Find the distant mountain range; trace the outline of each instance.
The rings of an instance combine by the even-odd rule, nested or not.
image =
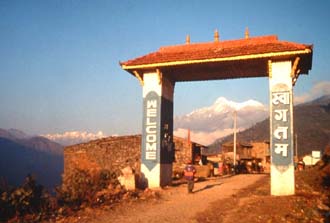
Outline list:
[[[6,130],[0,128],[0,178],[4,184],[4,182],[14,186],[20,185],[28,174],[33,174],[36,178],[37,182],[49,188],[60,185],[61,181],[61,175],[63,172],[63,167],[64,163],[63,158],[63,146],[57,143],[51,141],[43,137],[37,136],[29,136],[20,130],[12,129]]]
[[[300,156],[304,155],[309,154],[314,150],[323,150],[328,143],[330,143],[330,95],[326,95],[312,101],[294,106],[294,132],[297,136],[298,154]],[[242,142],[261,141],[269,141],[270,137],[269,132],[269,117],[263,121],[257,123],[250,128],[240,132],[237,135],[237,140]],[[220,143],[231,141],[233,140],[233,134],[229,135],[229,136],[219,139],[210,146],[213,147],[219,147]]]
[[[43,137],[47,138],[52,141],[56,142],[62,145],[67,146],[82,143],[101,138],[104,138],[108,136],[106,135],[101,131],[96,132],[96,133],[84,131],[69,131],[62,133],[48,134],[42,135]]]

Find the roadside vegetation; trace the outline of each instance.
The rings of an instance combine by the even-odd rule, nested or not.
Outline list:
[[[92,175],[86,171],[82,170],[75,170],[71,175],[66,176],[67,186],[57,187],[52,195],[30,175],[26,177],[22,185],[14,188],[5,186],[0,187],[0,222],[26,222],[57,221],[73,215],[78,211],[87,207],[96,208],[102,205],[106,205],[110,206],[115,204],[125,198],[138,196],[138,193],[126,191],[119,183],[116,173],[105,170],[101,171],[98,175]]]
[[[126,201],[130,203],[159,199],[159,193],[147,189],[143,190],[127,191],[119,182],[117,173],[102,169],[98,174],[93,174],[83,170],[76,170],[65,178],[66,186],[57,187],[54,193],[50,193],[31,176],[27,176],[23,184],[16,188],[3,186],[0,187],[0,222],[78,222],[82,212],[87,213],[93,213],[100,209],[109,211],[117,205]],[[330,222],[330,146],[325,149],[322,159],[314,166],[301,171],[296,171],[296,194],[292,196],[270,196],[269,176],[255,184],[238,192],[230,198],[212,203],[208,210],[198,214],[195,218],[197,222],[241,222],[243,218],[245,222]]]

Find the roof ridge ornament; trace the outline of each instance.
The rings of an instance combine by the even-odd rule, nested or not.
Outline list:
[[[217,29],[215,29],[214,34],[214,42],[219,42],[219,33]]]
[[[186,43],[187,45],[190,44],[190,35],[188,35],[190,34],[186,35]]]
[[[245,32],[245,39],[249,39],[249,29],[250,28],[246,27]]]

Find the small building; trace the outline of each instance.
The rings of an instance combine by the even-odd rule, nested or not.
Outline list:
[[[251,143],[241,142],[237,142],[236,145],[236,159],[238,160],[243,159],[247,159],[252,158],[252,151],[253,145],[249,144]],[[229,142],[222,144],[222,153],[224,154],[225,158],[230,158],[232,161],[234,158],[234,143],[232,142]]]
[[[182,170],[186,164],[188,160],[190,160],[195,164],[199,164],[200,160],[205,160],[206,158],[202,153],[202,152],[206,146],[196,143],[184,138],[174,136],[175,152],[175,159],[173,163],[173,169],[174,171],[178,170]]]
[[[254,163],[257,163],[259,169],[260,168],[262,167],[262,171],[268,173],[270,172],[270,153],[269,142],[264,141],[266,142],[249,142],[251,143],[243,142],[237,142],[236,149],[236,161],[244,164],[250,166]],[[234,157],[234,146],[233,142],[228,142],[223,144],[222,145],[222,152],[223,160],[227,162],[233,163]]]
[[[265,173],[270,173],[271,156],[270,153],[270,145],[269,141],[265,141],[261,142],[251,142],[252,146],[253,146],[252,151],[252,156],[256,158],[261,160],[261,163],[263,167]]]

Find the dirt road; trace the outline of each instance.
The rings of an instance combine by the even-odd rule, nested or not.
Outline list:
[[[92,222],[95,223],[121,222],[134,223],[140,222],[141,223],[148,222],[152,223],[161,222],[196,222],[194,219],[196,215],[209,207],[211,203],[222,199],[229,198],[240,190],[253,184],[257,181],[266,176],[264,175],[236,175],[236,176],[216,178],[207,180],[207,181],[195,183],[194,194],[188,194],[187,191],[186,184],[183,184],[176,187],[169,187],[159,191],[162,198],[158,200],[139,203],[135,203],[112,210],[107,213],[95,217]]]

